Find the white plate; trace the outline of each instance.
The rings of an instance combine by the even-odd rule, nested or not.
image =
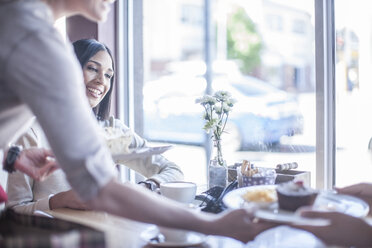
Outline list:
[[[205,242],[206,236],[200,233],[192,232],[187,232],[187,238],[185,241],[175,242],[160,241],[156,238],[160,236],[159,229],[156,227],[150,227],[141,233],[141,238],[146,241],[146,242],[152,246],[157,247],[179,247],[194,246],[199,245]]]
[[[286,211],[278,209],[272,210],[264,209],[266,210],[257,210],[254,215],[258,218],[265,220],[271,221],[277,223],[290,223],[300,225],[322,226],[326,226],[330,224],[330,221],[325,219],[315,218],[308,218],[302,217],[299,215],[293,212]]]
[[[236,190],[231,191],[227,194],[225,196],[223,199],[224,204],[228,207],[234,209],[245,207],[247,203],[242,197],[247,191],[251,191],[255,190],[264,189],[275,190],[276,186],[277,185],[258,185],[256,186],[252,186],[235,189]]]
[[[168,146],[148,147],[141,148],[133,150],[130,150],[129,153],[117,154],[112,155],[113,158],[115,162],[123,162],[139,158],[144,158],[152,155],[161,154],[173,147],[174,146],[169,145]]]
[[[369,206],[366,202],[359,198],[347,195],[333,193],[331,192],[321,192],[318,196],[314,204],[314,208],[320,210],[336,211],[351,215],[357,217],[366,217],[369,212]]]
[[[369,205],[362,200],[358,198],[346,195],[332,193],[330,192],[320,192],[312,208],[315,210],[326,211],[336,211],[358,217],[365,217],[369,211]],[[290,223],[312,225],[328,225],[329,221],[322,219],[311,219],[302,217],[293,212],[280,210],[277,203],[273,203],[265,208],[257,210],[255,213],[256,216],[263,219],[281,223]],[[230,192],[224,197],[223,202],[227,207],[235,209],[245,207],[247,204],[242,197],[248,190],[261,189],[275,189],[276,185],[261,185],[255,186],[239,188]]]

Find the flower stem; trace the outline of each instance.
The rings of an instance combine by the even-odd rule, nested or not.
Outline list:
[[[224,161],[222,153],[221,140],[219,139],[215,139],[214,141],[214,145],[217,151],[216,151],[217,153],[215,158],[217,161],[218,165],[222,166],[226,165],[224,163]]]

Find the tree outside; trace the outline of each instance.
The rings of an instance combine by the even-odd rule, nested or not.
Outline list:
[[[261,38],[258,32],[257,32],[255,24],[253,22],[242,7],[237,7],[232,14],[228,17],[227,24],[227,53],[228,59],[233,59],[239,62],[242,73],[246,74],[250,74],[261,64],[260,55],[263,47]]]

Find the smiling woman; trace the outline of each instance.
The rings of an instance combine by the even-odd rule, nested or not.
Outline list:
[[[89,100],[92,107],[96,107],[101,100],[103,99],[110,88],[110,80],[113,76],[113,71],[110,64],[112,60],[106,52],[100,51],[88,61],[88,63],[84,66],[83,71],[84,76],[87,80],[85,82],[87,90],[87,95]],[[103,61],[103,64],[96,62],[99,60]]]
[[[75,52],[82,67],[83,68],[84,82],[86,86],[86,93],[89,103],[98,119],[102,120],[104,119],[108,119],[111,99],[111,95],[114,78],[114,64],[112,54],[108,47],[92,39],[84,39],[76,41],[73,45]]]
[[[126,138],[117,144],[113,143],[109,146],[111,153],[127,153],[129,148],[134,149],[147,147],[147,142],[142,138],[132,131],[119,120],[112,121],[113,117],[109,118],[110,106],[110,101],[114,80],[114,65],[111,53],[108,47],[94,39],[84,39],[73,42],[75,52],[83,70],[84,83],[86,87],[85,92],[90,106],[103,129],[105,134],[112,136],[112,132],[123,134]],[[9,176],[8,183],[9,202],[6,204],[18,212],[30,214],[37,210],[41,211],[65,207],[79,209],[87,209],[86,205],[80,203],[70,188],[60,171],[49,176],[46,181],[40,182],[34,181],[21,173],[14,173]],[[155,155],[150,159],[134,159],[125,162],[125,166],[134,170],[148,179],[140,184],[154,191],[163,182],[183,180],[183,173],[176,164],[166,159],[160,155]],[[31,129],[27,135],[23,136],[20,140],[20,144],[27,147],[29,145],[40,146],[40,143],[36,140],[42,137],[43,133],[35,129]],[[110,132],[106,133],[109,127]],[[126,146],[120,144],[124,142]]]

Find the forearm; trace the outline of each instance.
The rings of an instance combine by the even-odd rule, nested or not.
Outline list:
[[[15,203],[9,204],[7,204],[7,207],[9,207],[16,211],[17,213],[28,214],[34,214],[35,211],[40,210],[38,211],[43,211],[50,210],[49,205],[49,197],[45,197],[34,202],[30,202],[14,204]]]
[[[169,161],[160,155],[155,155],[151,158],[143,159],[138,159],[130,161],[124,163],[125,166],[136,171],[145,177],[152,180],[158,184],[165,182],[176,181],[180,181],[184,179],[183,171],[174,163]]]
[[[174,163],[169,161],[162,156],[161,155],[157,155],[152,159],[154,159],[153,163],[160,166],[159,167],[160,169],[158,173],[148,176],[151,179],[155,181],[160,184],[160,183],[174,181],[180,181],[184,179],[184,175],[181,169]]]
[[[177,228],[193,230],[208,234],[213,234],[216,232],[212,228],[211,222],[215,219],[214,215],[203,214],[190,210],[175,202],[169,200],[144,189],[136,185],[126,184],[120,184],[114,181],[110,181],[101,191],[97,198],[89,203],[94,209],[101,210],[120,216],[142,222]]]
[[[32,188],[33,180],[21,172],[17,171],[8,175],[7,186],[8,201],[5,207],[14,209],[17,212],[27,214],[32,214],[36,209],[36,203],[34,200],[34,196]]]
[[[32,215],[36,209],[35,202],[31,202],[26,204],[15,205],[11,207],[10,208],[14,210],[14,211],[18,213]]]
[[[51,210],[61,208],[67,208],[83,210],[92,209],[86,205],[77,195],[73,190],[66,190],[68,191],[63,191],[56,194],[52,197],[51,197],[49,201],[49,205]]]
[[[49,198],[49,204],[50,210],[61,208],[65,207],[63,197],[63,195],[59,193],[60,194],[56,194]]]
[[[351,225],[350,224],[350,222],[348,223],[343,223],[344,225],[350,225],[348,232],[342,232],[334,235],[339,237],[333,242],[328,242],[327,238],[328,234],[326,232],[322,234],[324,239],[326,243],[337,245],[351,247],[358,247],[363,248],[372,247],[372,226],[366,223],[363,223],[363,225],[358,227]]]
[[[361,242],[361,245],[356,247],[372,247],[372,226],[370,224],[366,224],[369,226],[366,229],[366,233],[368,234],[364,235],[361,235],[363,236],[359,238],[362,240],[358,240],[358,239],[355,241],[356,243]]]

